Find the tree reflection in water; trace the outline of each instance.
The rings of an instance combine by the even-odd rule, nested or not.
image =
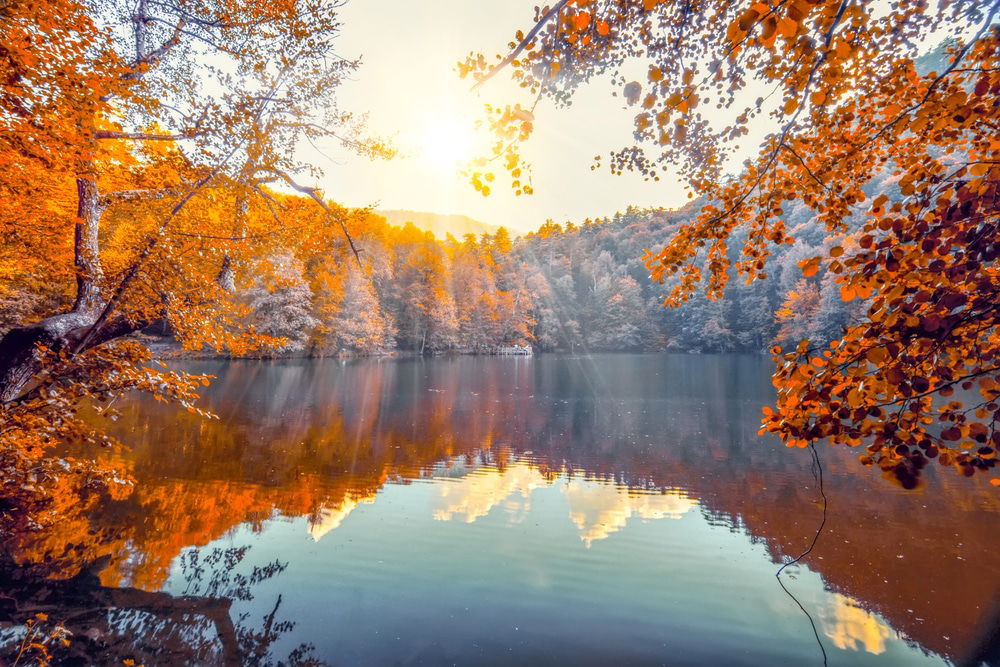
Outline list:
[[[0,624],[0,655],[13,660],[19,654],[28,621],[39,619],[55,622],[67,631],[68,642],[47,642],[44,649],[24,651],[21,663],[43,657],[56,664],[180,664],[265,665],[278,663],[270,648],[282,635],[294,629],[294,622],[279,620],[281,595],[265,618],[250,618],[246,612],[233,619],[233,600],[252,601],[254,587],[280,574],[288,565],[277,561],[251,568],[247,574],[237,571],[247,553],[247,547],[186,550],[178,559],[179,577],[186,583],[183,595],[124,586],[105,586],[98,575],[111,560],[105,557],[64,580],[40,565],[17,568],[8,563],[0,570]],[[310,656],[311,645],[301,644],[280,661],[290,665],[322,664]]]
[[[134,657],[137,651],[179,651],[191,657],[243,655],[266,662],[268,647],[291,626],[280,620],[280,597],[264,618],[235,618],[227,630],[231,601],[282,569],[234,574],[242,552],[214,556],[196,551],[243,525],[260,531],[272,517],[305,517],[313,540],[323,539],[391,483],[438,478],[427,512],[440,521],[477,522],[500,505],[515,518],[529,512],[533,495],[558,484],[569,522],[586,545],[616,538],[630,522],[678,518],[699,512],[712,524],[750,536],[777,564],[807,548],[821,517],[805,453],[756,436],[760,408],[771,396],[766,360],[751,357],[617,356],[608,357],[361,362],[202,363],[192,370],[219,375],[205,402],[221,419],[209,421],[156,404],[128,403],[117,426],[135,449],[115,457],[139,482],[130,497],[83,509],[54,532],[10,535],[3,547],[19,565],[48,564],[62,582],[16,583],[23,592],[3,598],[8,621],[21,622],[42,604],[86,633],[90,622],[105,637],[116,634],[113,657]],[[849,450],[824,450],[824,466],[831,511],[824,535],[807,564],[843,602],[815,612],[822,631],[834,645],[877,653],[890,626],[927,650],[955,659],[968,652],[1000,581],[994,531],[1000,511],[998,495],[981,481],[929,474],[922,489],[904,492],[859,466]],[[192,582],[179,596],[158,592],[178,566]],[[120,604],[120,615],[86,616]],[[75,572],[100,557],[104,567]],[[293,659],[308,659],[304,648]]]

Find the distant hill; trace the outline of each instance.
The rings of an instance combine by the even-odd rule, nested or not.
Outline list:
[[[456,239],[460,239],[463,235],[471,233],[478,236],[484,233],[494,234],[498,227],[481,222],[467,216],[455,214],[446,215],[434,213],[405,210],[380,210],[375,213],[385,217],[389,225],[402,227],[408,222],[412,222],[417,228],[434,233],[436,237],[443,240],[447,232],[451,233]]]

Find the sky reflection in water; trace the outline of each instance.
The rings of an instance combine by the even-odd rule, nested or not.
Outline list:
[[[210,422],[138,401],[127,406],[120,428],[138,445],[125,459],[140,482],[136,493],[103,521],[116,522],[129,552],[100,574],[103,583],[183,594],[187,585],[179,556],[194,547],[250,546],[240,571],[275,560],[288,566],[256,586],[253,599],[233,602],[233,617],[264,618],[281,595],[281,618],[295,623],[270,646],[274,656],[286,655],[303,641],[313,644],[313,656],[335,664],[775,664],[819,664],[820,655],[806,619],[772,578],[778,561],[807,547],[821,518],[807,453],[756,436],[760,407],[771,397],[767,359],[742,356],[607,355],[590,357],[482,358],[350,362],[203,362],[189,368],[219,375],[204,401],[221,419]],[[813,615],[832,664],[939,664],[967,653],[1000,581],[995,545],[999,501],[987,484],[932,473],[919,491],[902,491],[856,463],[854,452],[822,448],[831,511],[826,532],[803,567],[788,568],[788,586]]]

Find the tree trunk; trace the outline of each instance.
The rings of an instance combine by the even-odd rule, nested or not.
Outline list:
[[[78,204],[77,221],[75,226],[74,243],[75,266],[77,285],[77,294],[73,308],[74,312],[98,311],[101,307],[100,286],[103,274],[99,253],[99,228],[104,209],[95,181],[85,178],[77,178]]]
[[[38,322],[14,328],[0,339],[0,402],[10,402],[24,393],[32,379],[40,370],[40,358],[37,347],[42,345],[54,351],[81,352],[148,326],[149,321],[130,321],[125,317],[101,318],[106,302],[101,293],[103,271],[100,257],[99,234],[101,220],[106,206],[94,180],[86,174],[77,178],[78,209],[74,233],[74,264],[77,288],[75,301],[70,311],[49,316]]]
[[[95,181],[81,176],[77,181],[78,207],[74,235],[74,260],[77,288],[75,302],[70,312],[53,315],[35,323],[11,329],[0,341],[0,401],[8,402],[17,398],[40,369],[37,345],[43,345],[53,350],[70,350],[83,339],[87,332],[97,321],[101,308],[100,282],[103,276],[99,253],[99,227],[104,208]],[[110,328],[106,331],[95,331],[94,340],[109,341]],[[120,330],[122,322],[118,322],[113,330]],[[98,344],[88,340],[87,348]]]
[[[235,283],[235,272],[232,266],[232,260],[228,254],[223,257],[222,265],[216,279],[216,283],[225,291],[231,293],[235,292],[236,288]]]
[[[239,238],[245,236],[249,211],[249,205],[246,192],[242,189],[237,197],[235,206],[234,217],[235,236]],[[231,293],[236,292],[235,277],[235,271],[231,257],[227,253],[223,258],[219,273],[216,278],[216,283],[225,291]],[[252,170],[244,170],[245,173]]]
[[[66,350],[81,352],[144,328],[149,322],[139,321],[134,322],[123,316],[110,319],[100,324],[87,341],[82,349],[74,350],[86,337],[99,318],[99,312],[70,312],[50,316],[36,323],[11,329],[0,341],[0,403],[14,400],[24,392],[31,380],[40,371],[40,357],[37,350],[39,344],[55,351]]]

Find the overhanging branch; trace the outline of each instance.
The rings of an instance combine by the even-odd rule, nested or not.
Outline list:
[[[336,214],[322,198],[319,188],[315,187],[303,186],[295,182],[287,172],[281,171],[275,172],[290,186],[297,191],[306,194],[316,201],[328,214],[335,217],[341,228],[346,238],[358,264],[361,269],[360,252],[356,247],[352,238],[342,218]]]
[[[557,17],[564,6],[568,4],[570,0],[561,0],[554,5],[539,20],[535,25],[506,57],[478,81],[473,85],[472,90],[475,90],[491,78],[500,71],[512,63],[517,57],[534,39],[540,31],[553,17]]]
[[[174,188],[162,188],[160,189],[142,189],[126,190],[108,193],[101,196],[100,202],[102,206],[106,207],[118,203],[140,201],[145,201],[159,199],[179,194],[178,190]]]

